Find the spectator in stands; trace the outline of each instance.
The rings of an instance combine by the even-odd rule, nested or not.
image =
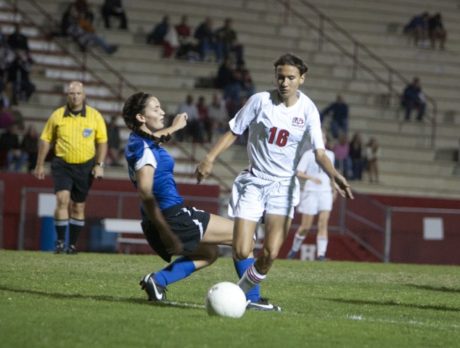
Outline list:
[[[188,24],[188,18],[186,15],[182,15],[180,23],[175,26],[175,29],[178,35],[179,47],[176,53],[176,58],[181,59],[198,60],[197,53],[197,49],[194,44],[192,39],[191,32],[192,34],[191,28]]]
[[[423,12],[422,14],[414,16],[405,26],[403,29],[403,33],[412,37],[414,41],[415,46],[420,47],[427,47],[428,39],[428,24],[429,16],[428,12]]]
[[[21,150],[19,133],[19,129],[17,123],[12,123],[7,129],[5,133],[0,136],[0,152],[5,156],[6,154],[6,169],[10,171],[15,171],[17,172],[21,170],[23,165],[24,165],[23,158],[21,155]]]
[[[107,164],[113,166],[121,166],[120,162],[121,154],[121,143],[120,128],[117,123],[117,116],[112,116],[107,126],[108,146],[107,160]]]
[[[362,180],[363,160],[364,162],[363,153],[363,149],[361,135],[359,132],[355,132],[350,142],[349,147],[349,155],[351,162],[352,171],[352,175],[351,180]]]
[[[23,159],[23,162],[27,162],[27,168],[28,172],[32,172],[36,165],[38,150],[39,135],[34,125],[29,125],[24,135],[21,143],[21,147]]]
[[[443,51],[445,47],[445,43],[447,36],[447,32],[444,27],[441,14],[437,13],[430,17],[428,23],[428,31],[432,49],[436,49],[435,48],[436,41],[439,41],[439,48]]]
[[[163,47],[163,51],[162,56],[165,58],[169,58],[173,55],[175,51],[179,46],[179,39],[175,27],[170,24],[169,16],[164,16],[161,22],[157,24],[147,36],[147,44],[160,45]]]
[[[323,122],[325,117],[326,117],[331,113],[332,117],[330,125],[332,135],[336,140],[338,137],[340,132],[347,134],[348,132],[348,124],[349,108],[341,95],[337,95],[336,101],[327,106],[320,114],[321,118],[321,122]]]
[[[379,183],[379,175],[378,162],[380,155],[380,151],[379,146],[377,140],[373,137],[371,137],[368,142],[366,146],[366,159],[367,167],[369,178],[369,182],[374,183]]]
[[[412,82],[405,87],[401,100],[401,104],[405,111],[405,121],[409,121],[411,114],[412,110],[417,110],[417,120],[422,121],[425,113],[426,107],[426,102],[424,94],[423,94],[419,78],[415,77]]]
[[[93,20],[94,16],[87,6],[86,1],[78,0],[76,2],[70,4],[66,11],[65,17],[66,33],[76,41],[82,51],[86,51],[87,47],[92,46],[98,46],[108,54],[112,54],[116,52],[119,46],[113,44],[109,44],[106,40],[96,33],[95,27],[93,25]]]
[[[9,104],[5,101],[6,98],[2,96],[0,99],[0,130],[8,129],[14,122],[14,116],[12,112],[9,108]]]
[[[209,117],[211,121],[213,126],[213,130],[220,134],[225,133],[228,129],[228,123],[229,119],[227,110],[224,102],[219,94],[216,92],[213,96],[212,101],[208,108],[209,113]]]
[[[200,24],[199,24],[194,33],[194,37],[198,42],[198,49],[201,60],[205,61],[209,60],[216,59],[216,49],[215,36],[214,36],[212,19],[210,17],[206,17],[204,21]],[[214,57],[210,56],[211,52]]]
[[[126,12],[125,11],[121,0],[105,0],[101,8],[101,14],[104,21],[105,28],[109,29],[111,28],[110,17],[117,17],[119,20],[119,29],[126,30],[128,29]]]
[[[242,89],[241,93],[243,98],[244,97],[248,98],[251,96],[255,93],[255,86],[251,76],[250,71],[246,68],[244,64],[240,65],[237,69],[240,73],[240,82]]]
[[[187,121],[189,125],[187,131],[187,135],[191,138],[193,142],[203,143],[203,127],[200,121],[200,118],[197,107],[194,103],[194,99],[192,95],[187,95],[185,101],[178,106],[177,114],[186,113],[188,116]],[[178,134],[178,140],[183,140],[183,134]]]
[[[55,150],[55,156],[52,161],[51,168],[56,196],[56,207],[54,215],[57,238],[55,253],[63,253],[65,249],[64,243],[67,227],[69,231],[69,244],[67,250],[68,255],[77,253],[76,243],[85,223],[85,202],[93,180],[102,178],[104,174],[104,162],[107,151],[107,135],[106,124],[101,114],[95,109],[85,103],[86,96],[83,83],[76,81],[71,81],[67,88],[67,104],[55,110],[46,123],[40,137],[37,163],[33,173],[41,181],[45,178],[44,163],[53,143]]]
[[[215,33],[216,43],[216,47],[217,61],[220,62],[227,58],[229,58],[231,54],[234,54],[234,58],[238,66],[244,64],[243,51],[243,47],[238,41],[237,34],[232,25],[233,22],[231,18],[226,18],[223,26],[217,29]]]
[[[35,90],[35,85],[31,81],[29,75],[31,67],[31,61],[27,57],[25,51],[18,51],[20,50],[14,52],[13,59],[9,64],[7,68],[7,82],[9,83],[11,91],[11,100],[12,104],[16,105],[20,101],[28,101],[31,96]]]
[[[7,39],[7,43],[10,49],[14,51],[15,53],[22,52],[21,54],[25,56],[30,63],[32,63],[32,58],[30,52],[27,36],[21,33],[21,28],[20,24],[15,24],[15,29],[13,33],[9,35]]]
[[[350,178],[351,165],[350,161],[349,152],[349,145],[346,133],[340,132],[339,134],[337,143],[333,146],[333,150],[335,157],[335,166],[340,173],[346,178]]]
[[[212,142],[212,137],[213,127],[212,122],[209,116],[209,109],[206,103],[205,98],[204,96],[200,96],[196,105],[199,116],[199,120],[203,130],[204,130],[204,135],[206,135],[206,139],[205,140],[210,143]]]

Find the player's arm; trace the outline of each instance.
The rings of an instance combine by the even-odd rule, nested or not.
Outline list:
[[[162,136],[172,135],[174,133],[182,129],[187,125],[187,121],[188,117],[187,113],[180,113],[175,116],[171,125],[171,126],[168,127],[155,132],[154,136],[159,138]]]
[[[209,176],[212,171],[214,161],[219,155],[227,149],[234,143],[238,136],[231,131],[227,131],[224,135],[222,135],[218,141],[208,153],[205,157],[198,165],[195,172],[198,182],[201,182],[201,180]]]
[[[175,254],[176,255],[181,253],[183,249],[182,244],[176,235],[174,234],[165,220],[159,208],[156,200],[152,193],[154,169],[151,165],[146,165],[136,171],[137,188],[140,199],[141,199],[144,211],[149,219],[155,227],[159,234],[162,241],[166,247],[167,251],[171,254]]]
[[[333,184],[338,190],[338,191],[343,197],[354,198],[352,193],[351,188],[347,181],[334,167],[332,163],[326,154],[325,149],[316,149],[314,152],[316,161],[327,174],[330,177]]]
[[[103,177],[104,175],[104,166],[103,164],[107,154],[108,146],[107,142],[96,143],[96,163],[94,167],[93,166],[92,174],[94,177],[98,179]]]
[[[317,184],[321,184],[321,180],[318,178],[314,176],[309,175],[306,173],[302,171],[298,171],[297,170],[296,175],[299,179],[310,180]]]

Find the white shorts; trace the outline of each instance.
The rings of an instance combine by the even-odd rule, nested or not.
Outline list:
[[[294,213],[294,207],[298,204],[300,193],[298,179],[294,176],[293,178],[280,181],[267,180],[256,177],[248,171],[243,171],[235,180],[232,189],[232,195],[229,204],[228,211],[229,217],[236,217],[257,222],[263,217],[264,213],[293,217]]]
[[[300,202],[297,208],[297,212],[308,215],[316,215],[322,211],[331,211],[333,203],[333,196],[331,191],[303,191],[301,197]]]

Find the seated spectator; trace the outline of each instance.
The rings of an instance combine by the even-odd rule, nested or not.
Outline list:
[[[192,95],[187,95],[185,102],[181,103],[178,108],[177,113],[183,113],[183,112],[187,113],[188,117],[187,121],[188,125],[185,130],[192,139],[193,142],[203,143],[203,128],[201,122],[200,124],[200,119],[199,114]],[[182,141],[184,138],[184,132],[180,131],[175,133],[179,141]]]
[[[380,156],[380,150],[377,141],[374,137],[371,137],[368,142],[366,146],[366,156],[367,168],[369,176],[369,182],[374,183],[372,182],[378,183],[379,179],[378,160]]]
[[[432,48],[435,49],[436,41],[439,41],[439,48],[444,51],[445,42],[447,37],[447,33],[443,25],[441,13],[436,13],[435,15],[430,17],[428,23],[428,32]]]
[[[351,177],[350,170],[351,172],[351,166],[349,154],[349,145],[346,133],[340,132],[338,138],[338,142],[333,146],[333,150],[335,157],[335,166],[340,173],[347,178]]]
[[[219,94],[215,93],[213,97],[212,101],[208,108],[209,117],[211,121],[213,126],[213,130],[221,134],[225,133],[228,129],[228,124],[229,120],[228,113],[226,108],[225,103],[222,99]]]
[[[120,162],[121,156],[121,143],[120,128],[117,123],[117,116],[112,116],[107,126],[108,146],[107,159],[108,165],[115,166],[121,166]]]
[[[428,33],[428,22],[429,16],[428,12],[423,12],[422,14],[414,16],[405,26],[403,30],[403,33],[412,37],[414,41],[415,46],[420,47],[427,47]]]
[[[112,54],[117,51],[118,47],[119,46],[107,43],[105,39],[98,35],[93,25],[93,14],[87,8],[86,1],[78,0],[74,3],[71,3],[66,11],[65,18],[66,31],[68,35],[76,41],[82,51],[86,51],[87,47],[92,46],[98,46],[108,54]]]
[[[0,99],[0,130],[8,129],[15,121],[14,116],[12,112],[9,108],[9,105],[6,98],[2,96]]]
[[[163,51],[162,55],[165,59],[171,57],[179,46],[179,41],[177,33],[174,26],[170,25],[169,16],[164,16],[161,22],[157,24],[147,36],[147,44],[160,45],[163,47]]]
[[[330,125],[332,135],[336,140],[338,137],[340,132],[347,134],[348,130],[348,116],[349,110],[348,106],[341,95],[337,95],[336,101],[327,106],[320,114],[321,118],[321,122],[323,122],[325,117],[326,117],[331,113],[332,117]]]
[[[216,46],[217,61],[220,62],[225,59],[230,57],[230,54],[234,54],[236,63],[238,65],[244,64],[243,53],[243,47],[238,41],[236,32],[232,26],[233,21],[229,18],[224,20],[224,25],[216,30],[215,34]]]
[[[17,124],[13,123],[8,128],[5,133],[0,136],[0,149],[1,157],[6,158],[6,163],[4,163],[6,169],[12,171],[20,171],[24,163],[23,158],[21,155],[21,151],[19,137],[19,130]]]
[[[36,165],[38,150],[39,135],[37,130],[33,125],[29,125],[23,138],[21,143],[22,157],[22,162],[25,163],[27,162],[27,168],[28,172],[32,172]]]
[[[198,60],[196,48],[191,35],[191,29],[187,22],[189,18],[185,15],[181,17],[181,21],[178,25],[174,26],[178,36],[179,47],[176,53],[176,58],[181,59]]]
[[[206,136],[206,141],[210,143],[212,142],[212,137],[213,127],[212,122],[209,116],[209,109],[207,105],[206,106],[205,98],[204,96],[200,96],[196,105],[199,116],[200,123],[203,129]]]
[[[215,39],[213,31],[213,26],[211,18],[207,17],[196,29],[194,33],[194,37],[198,42],[198,49],[201,61],[206,61],[216,59],[216,50]]]
[[[412,110],[417,110],[417,120],[422,121],[425,113],[426,107],[426,102],[425,97],[422,91],[419,78],[415,77],[412,82],[405,87],[401,100],[401,104],[405,111],[405,121],[409,121]]]
[[[105,0],[101,8],[101,14],[104,21],[105,28],[109,29],[111,28],[110,17],[117,17],[119,21],[119,29],[125,30],[128,28],[127,23],[127,17],[125,11],[123,7],[122,0]]]
[[[244,64],[241,64],[237,69],[240,73],[240,81],[242,90],[241,92],[243,97],[247,97],[248,98],[254,94],[255,92],[255,86],[250,73],[248,69],[246,68]]]
[[[364,162],[362,142],[361,136],[359,132],[355,132],[350,142],[349,147],[349,155],[351,162],[352,171],[352,175],[351,180],[362,180],[362,173]]]

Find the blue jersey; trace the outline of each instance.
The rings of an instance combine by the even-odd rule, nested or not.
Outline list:
[[[129,137],[128,142],[125,148],[125,156],[128,164],[129,176],[133,184],[137,187],[136,176],[136,171],[147,165],[151,165],[154,169],[154,182],[152,190],[155,198],[158,203],[161,211],[177,204],[183,204],[183,199],[178,193],[173,173],[174,169],[174,160],[166,150],[157,144],[152,139],[147,139],[135,133],[131,133]]]

